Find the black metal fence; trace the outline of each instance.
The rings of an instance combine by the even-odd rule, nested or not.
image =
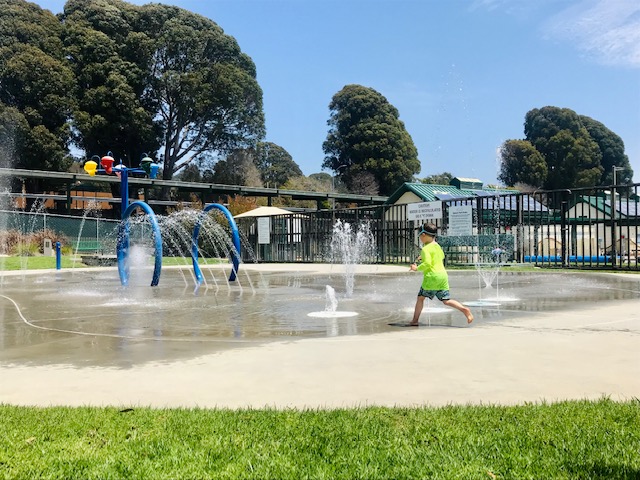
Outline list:
[[[623,186],[524,193],[481,193],[477,196],[453,198],[446,194],[439,202],[441,215],[432,220],[439,228],[438,242],[444,247],[448,265],[480,264],[497,262],[568,268],[639,269],[640,219],[638,208],[638,183],[630,186]],[[253,257],[262,262],[316,262],[331,261],[330,242],[336,221],[352,223],[355,231],[365,223],[377,246],[375,257],[364,261],[383,263],[410,263],[419,251],[417,229],[425,220],[410,220],[409,204],[355,208],[258,218],[244,218],[237,221],[245,243],[245,261]],[[460,212],[471,218],[470,225],[461,233],[455,219]]]
[[[484,264],[493,262],[528,264],[545,267],[614,269],[619,270],[640,270],[640,218],[638,206],[640,184],[623,186],[524,193],[480,193],[472,197],[453,197],[444,194],[436,203],[440,212],[433,221],[439,228],[438,242],[444,247],[448,265]],[[417,229],[426,219],[412,219],[412,209],[420,199],[407,200],[412,203],[298,213],[265,217],[247,217],[236,219],[241,234],[243,260],[266,262],[333,262],[331,243],[336,224],[350,224],[354,235],[366,225],[366,233],[371,236],[376,248],[361,260],[366,263],[408,264],[419,254]],[[90,216],[84,218],[49,214],[45,211],[29,212],[0,212],[0,226],[4,229],[16,229],[23,232],[50,229],[65,234],[75,249],[105,253],[114,252],[118,222]],[[461,228],[459,218],[465,219]]]

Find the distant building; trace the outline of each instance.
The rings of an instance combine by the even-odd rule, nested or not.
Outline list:
[[[404,204],[442,200],[450,200],[462,198],[476,197],[501,194],[508,194],[518,193],[518,190],[496,189],[484,189],[482,180],[473,178],[456,177],[451,180],[449,185],[443,185],[419,183],[405,183],[396,190],[388,199],[385,204],[389,205]]]

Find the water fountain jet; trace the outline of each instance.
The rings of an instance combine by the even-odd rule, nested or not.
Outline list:
[[[354,317],[358,315],[358,312],[348,311],[337,311],[338,303],[334,288],[329,285],[326,285],[325,294],[326,302],[326,306],[324,311],[317,312],[313,312],[306,314],[310,317],[327,318]]]
[[[373,257],[375,253],[375,242],[369,223],[362,223],[356,232],[349,223],[337,220],[333,227],[331,242],[331,259],[338,259],[345,269],[344,275],[345,279],[345,296],[348,298],[352,296],[354,288],[356,266]]]

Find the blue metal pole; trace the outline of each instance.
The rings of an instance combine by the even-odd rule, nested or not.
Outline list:
[[[122,286],[127,286],[129,278],[129,268],[127,260],[130,246],[129,218],[132,212],[137,208],[141,208],[149,217],[154,234],[155,246],[155,263],[151,286],[157,286],[161,274],[162,258],[162,242],[161,233],[157,219],[153,211],[149,205],[144,202],[138,201],[129,204],[128,191],[128,170],[125,166],[120,169],[121,191],[121,223],[119,228],[118,237],[116,248],[118,268],[120,278]]]
[[[128,170],[126,167],[121,169],[121,219],[125,219],[124,212],[127,208],[129,204],[128,191]]]
[[[61,269],[61,244],[58,240],[58,242],[56,242],[56,269],[59,270]]]
[[[241,252],[241,243],[238,229],[232,214],[227,208],[219,204],[207,204],[199,216],[193,231],[191,255],[192,255],[192,262],[197,283],[201,284],[204,279],[198,261],[198,238],[203,218],[211,209],[217,209],[223,213],[227,219],[230,227],[234,249],[231,253],[232,259],[232,270],[228,281],[235,281],[239,267]]]
[[[129,205],[128,190],[128,169],[124,166],[121,170],[120,181],[121,179],[121,219],[123,224],[123,228],[121,233],[122,237],[118,243],[117,250],[118,265],[121,278],[121,284],[124,286],[128,285],[129,271],[129,266],[127,261],[130,245],[130,228],[127,210]]]
[[[128,246],[128,218],[137,208],[141,208],[149,217],[154,236],[155,256],[154,270],[152,279],[151,286],[157,286],[161,275],[162,259],[162,241],[160,228],[155,215],[150,206],[144,202],[140,201],[135,201],[127,207],[123,214],[124,218],[120,225],[120,231],[118,232],[117,255],[118,269],[122,286],[128,286],[129,272],[127,264]]]

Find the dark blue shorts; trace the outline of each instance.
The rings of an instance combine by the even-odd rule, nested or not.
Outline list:
[[[434,299],[434,296],[441,301],[450,300],[450,294],[449,290],[425,290],[421,287],[418,296],[426,297],[430,299]]]

